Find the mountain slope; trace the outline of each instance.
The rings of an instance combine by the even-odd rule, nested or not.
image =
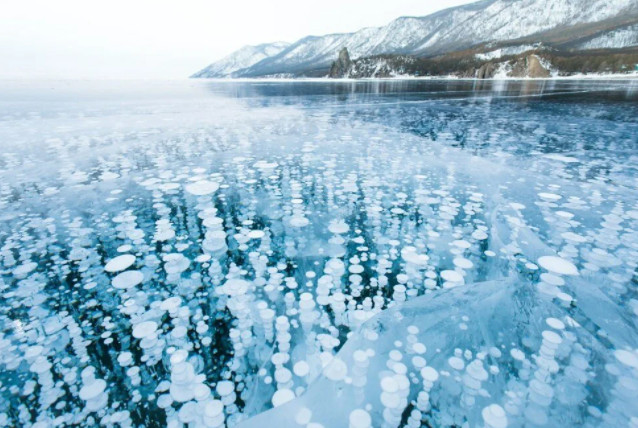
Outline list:
[[[638,24],[635,24],[626,26],[598,35],[583,43],[578,47],[581,49],[601,49],[610,48],[612,49],[638,45]]]
[[[276,42],[274,43],[268,43],[255,46],[246,46],[234,52],[191,76],[192,77],[231,77],[235,72],[249,67],[269,57],[276,55],[289,46],[289,43],[283,42]]]
[[[421,53],[438,53],[470,47],[476,44],[513,40],[536,35],[538,43],[543,41],[542,34],[547,31],[567,28],[581,24],[598,22],[618,16],[622,13],[631,13],[638,14],[638,1],[634,0],[521,0],[515,1],[499,0],[484,4],[487,6],[462,22],[455,22],[446,29],[427,39],[421,48]]]
[[[638,0],[484,0],[475,3],[447,9],[424,17],[404,17],[396,19],[384,27],[366,28],[354,33],[334,34],[323,36],[308,36],[292,44],[276,54],[265,58],[243,69],[234,71],[234,75],[250,77],[285,73],[296,74],[327,69],[343,47],[347,48],[353,58],[357,58],[385,54],[405,54],[423,57],[429,57],[481,46],[492,47],[517,41],[525,41],[529,43],[544,43],[559,40],[564,44],[585,37],[605,36],[605,32],[623,25],[638,23]],[[632,35],[623,33],[612,37],[616,45],[633,41]],[[596,42],[592,39],[592,45],[606,43],[604,39]]]

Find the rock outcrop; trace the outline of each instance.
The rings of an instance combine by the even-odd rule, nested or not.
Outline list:
[[[519,57],[508,62],[488,62],[482,65],[478,68],[462,76],[465,77],[474,77],[480,79],[489,79],[494,78],[497,74],[513,78],[546,78],[551,76],[550,70],[544,66],[540,58],[534,54]]]
[[[348,77],[352,67],[353,63],[350,58],[348,50],[344,47],[339,53],[337,61],[333,62],[329,74],[329,78],[341,78]]]
[[[493,78],[496,72],[498,67],[495,64],[491,63],[487,63],[483,65],[476,71],[475,77],[479,79],[488,79]]]
[[[508,74],[509,77],[517,77],[521,78],[525,77],[536,78],[545,78],[550,77],[551,74],[549,70],[544,67],[537,55],[529,55],[524,58],[517,60],[512,66],[511,70]]]

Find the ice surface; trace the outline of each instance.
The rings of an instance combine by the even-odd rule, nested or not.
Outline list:
[[[347,342],[336,357],[351,367],[357,367],[352,355],[359,350],[375,350],[368,362],[365,387],[356,385],[354,379],[334,381],[327,376],[321,376],[296,400],[252,418],[240,426],[294,426],[294,416],[302,409],[311,409],[314,421],[328,427],[345,425],[349,411],[363,405],[371,405],[372,420],[383,421],[383,391],[394,392],[399,388],[392,378],[406,366],[414,381],[407,402],[418,403],[417,397],[424,389],[424,382],[428,384],[429,405],[419,409],[428,414],[426,419],[434,426],[460,425],[466,421],[472,426],[482,426],[482,408],[496,404],[508,409],[509,426],[526,425],[525,408],[535,404],[525,400],[539,369],[534,361],[540,358],[538,351],[545,336],[560,340],[560,336],[554,331],[548,331],[544,321],[549,316],[568,317],[563,308],[544,298],[530,286],[521,287],[518,280],[508,279],[475,284],[471,287],[459,287],[448,292],[419,297],[403,305],[384,311],[362,326]],[[613,356],[599,340],[574,323],[566,337],[570,342],[556,351],[568,365],[554,375],[551,369],[548,374],[555,389],[556,399],[542,410],[553,419],[553,425],[565,424],[573,426],[588,418],[586,407],[575,406],[568,411],[565,406],[576,399],[570,394],[579,394],[578,402],[587,395],[585,383],[593,378],[595,368],[588,366],[597,358],[613,360]],[[409,348],[407,326],[417,326],[421,332],[416,337],[429,348],[423,356],[428,366],[419,372],[411,361],[417,354]],[[388,354],[397,349],[404,355],[400,361],[393,366]],[[516,360],[509,353],[519,347],[531,349]],[[570,368],[576,358],[582,357],[585,367]],[[508,332],[493,329],[498,325],[508,325],[514,331]],[[418,407],[414,404],[407,404],[408,409]],[[587,345],[586,351],[578,345]],[[397,371],[396,364],[404,367]]]
[[[638,294],[637,88],[629,83],[475,83],[379,82],[359,84],[168,84],[159,88],[66,86],[8,89],[0,106],[0,300],[0,426],[356,427],[476,426],[631,426],[638,421]]]

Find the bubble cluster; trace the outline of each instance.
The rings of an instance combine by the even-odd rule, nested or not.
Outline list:
[[[321,104],[252,106],[215,96],[197,105],[155,102],[112,107],[83,104],[1,117],[0,137],[11,142],[0,156],[4,172],[0,184],[0,369],[0,426],[19,426],[320,427],[381,428],[432,426],[632,426],[638,424],[638,336],[637,332],[638,203],[636,175],[607,151],[611,133],[595,133],[600,148],[542,155],[552,138],[566,138],[568,123],[558,133],[540,124],[546,117],[532,106],[503,105],[487,125],[482,122],[489,101],[466,106],[445,102],[425,116],[415,104],[353,106],[353,112]],[[503,111],[517,118],[519,108],[531,109],[518,130],[524,142],[515,142]],[[484,150],[466,150],[464,145],[481,141],[496,141]],[[627,119],[618,126],[638,131]],[[577,113],[594,107],[577,104]],[[394,116],[395,128],[383,122]]]

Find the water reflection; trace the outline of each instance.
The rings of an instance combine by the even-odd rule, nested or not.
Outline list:
[[[220,96],[238,98],[267,98],[268,103],[305,103],[311,96],[315,102],[333,102],[337,99],[341,102],[381,102],[389,99],[406,101],[413,100],[480,98],[489,97],[499,97],[520,98],[522,102],[529,97],[553,97],[566,98],[573,95],[584,94],[596,94],[595,97],[578,97],[579,101],[586,99],[617,101],[621,100],[638,101],[635,80],[598,81],[584,80],[431,80],[387,79],[386,80],[302,81],[284,81],[280,82],[268,81],[203,81],[202,83],[209,92]]]

